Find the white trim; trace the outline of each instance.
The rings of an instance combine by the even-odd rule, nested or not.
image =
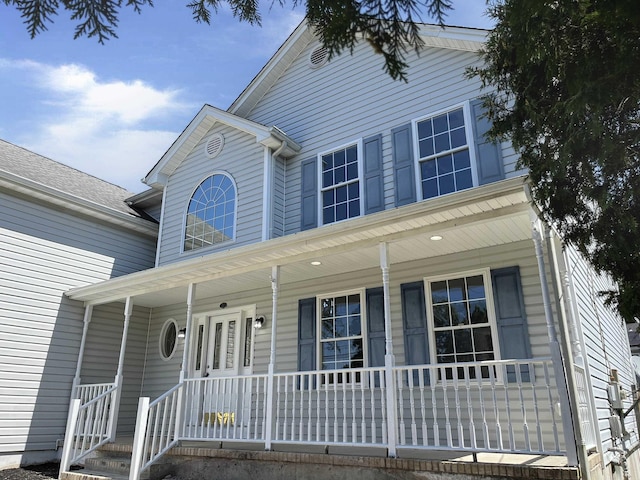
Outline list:
[[[262,203],[263,207],[262,216],[262,241],[270,240],[271,225],[273,221],[272,217],[273,201],[273,177],[274,161],[272,153],[269,148],[263,146],[263,196]]]
[[[318,203],[317,208],[318,222],[318,226],[337,224],[345,221],[364,216],[364,177],[363,173],[364,167],[363,158],[363,137],[354,140],[324,151],[317,153],[317,185]],[[355,145],[357,152],[358,177],[359,187],[359,194],[360,214],[356,217],[348,217],[342,220],[332,222],[325,224],[323,221],[323,203],[322,194],[324,189],[322,185],[322,156],[342,150],[343,150]],[[356,182],[354,181],[341,183],[345,185]],[[326,190],[336,188],[335,184],[331,187],[327,187]]]
[[[368,368],[368,346],[367,323],[366,300],[366,288],[357,288],[321,294],[316,295],[316,358],[317,366],[316,370],[323,370],[322,365],[322,350],[321,331],[322,327],[321,306],[321,300],[324,298],[334,298],[340,296],[347,296],[357,294],[360,296],[360,307],[361,335],[358,337],[362,338],[363,350],[363,368]],[[343,338],[356,338],[356,336]]]
[[[158,346],[159,350],[160,358],[164,361],[168,361],[172,359],[176,352],[178,348],[178,341],[179,327],[177,321],[172,318],[168,318],[164,323],[159,336]],[[164,348],[164,342],[166,334],[170,324],[174,324],[176,335],[174,346],[172,351],[169,355],[165,355]]]
[[[428,330],[428,337],[430,353],[430,363],[439,366],[446,366],[446,363],[441,364],[437,362],[437,354],[435,340],[435,326],[432,311],[432,298],[430,284],[437,281],[450,280],[468,277],[482,275],[484,283],[486,307],[487,307],[487,318],[491,331],[494,356],[494,360],[501,360],[500,348],[494,304],[493,293],[493,286],[491,280],[491,273],[490,268],[477,269],[466,271],[449,273],[435,276],[423,277],[424,286],[426,314]]]
[[[163,232],[165,215],[167,184],[163,185],[163,192],[162,196],[161,209],[160,219],[158,233],[156,249],[155,262],[155,267],[159,266],[162,242],[163,238]],[[183,239],[184,237],[184,231],[183,233]]]
[[[465,131],[465,135],[471,164],[472,182],[472,188],[479,186],[475,145],[473,120],[471,116],[469,100],[453,105],[416,118],[411,120],[413,151],[415,152],[414,159],[415,185],[418,202],[422,201],[431,200],[436,197],[432,197],[427,199],[423,198],[421,170],[420,165],[421,161],[418,137],[418,123],[452,111],[457,109],[462,108],[463,112]],[[438,195],[438,197],[458,193],[463,190],[457,190],[446,194]],[[465,148],[460,148],[455,151],[461,151]],[[439,154],[434,154],[433,157],[437,158]]]
[[[238,216],[238,197],[239,199],[237,184],[233,176],[228,172],[221,170],[214,170],[202,178],[191,191],[183,211],[182,220],[180,252],[181,255],[188,255],[194,252],[200,252],[226,245],[230,245],[236,241],[236,236]],[[196,191],[203,182],[216,175],[222,175],[230,179],[233,185],[235,191],[234,214],[234,218],[232,238],[228,240],[219,243],[215,243],[211,245],[189,250],[184,249],[186,230],[186,225],[189,205]]]

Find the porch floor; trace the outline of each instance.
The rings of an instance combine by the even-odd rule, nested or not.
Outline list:
[[[355,468],[410,472],[429,472],[453,475],[467,475],[492,478],[528,479],[579,480],[580,475],[577,467],[569,467],[565,455],[536,455],[478,452],[475,459],[473,454],[465,452],[425,450],[404,448],[398,448],[398,458],[386,458],[386,449],[357,447],[305,445],[273,445],[274,450],[265,452],[263,444],[231,442],[191,442],[183,441],[179,447],[173,447],[165,458],[174,465],[173,477],[177,479],[192,478],[193,473],[182,475],[182,471],[187,467],[188,462],[201,463],[209,461],[238,463],[246,461],[323,466]],[[118,438],[114,444],[106,445],[103,450],[122,452],[130,452],[132,447],[132,438]]]

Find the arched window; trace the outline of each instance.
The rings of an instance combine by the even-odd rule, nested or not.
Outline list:
[[[190,200],[187,211],[184,245],[184,252],[233,240],[235,227],[236,191],[234,183],[230,177],[224,174],[214,174],[203,181],[195,190]]]

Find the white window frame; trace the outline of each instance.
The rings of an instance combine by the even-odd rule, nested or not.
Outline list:
[[[316,357],[317,370],[323,372],[335,371],[336,370],[323,370],[322,341],[321,335],[322,325],[322,307],[321,303],[323,298],[333,298],[341,296],[346,296],[359,294],[360,298],[361,336],[363,345],[363,368],[368,368],[368,348],[367,327],[366,318],[367,320],[366,303],[366,293],[364,288],[344,290],[316,295],[316,343],[317,359]],[[354,369],[350,368],[336,371],[352,371]],[[357,338],[355,337],[343,337],[346,338]]]
[[[424,284],[426,312],[428,328],[428,336],[430,359],[430,364],[439,367],[443,367],[456,364],[438,363],[435,338],[435,324],[433,316],[433,306],[431,290],[431,283],[446,280],[450,280],[481,275],[483,277],[488,321],[491,331],[494,356],[494,361],[501,360],[496,314],[495,313],[493,294],[493,288],[490,268],[472,270],[427,277],[423,278]],[[494,378],[498,382],[502,382],[501,369],[498,369],[498,375]],[[467,362],[459,362],[463,364]]]
[[[185,204],[182,218],[182,222],[180,252],[182,254],[188,255],[194,252],[200,252],[211,249],[217,248],[221,246],[232,244],[236,241],[236,236],[238,220],[238,203],[239,197],[237,184],[234,177],[228,172],[220,170],[215,170],[202,177],[191,191]],[[187,220],[189,205],[196,191],[205,180],[216,175],[222,175],[230,179],[233,185],[235,191],[234,220],[232,235],[231,239],[218,243],[189,250],[185,250],[186,231],[187,225]]]
[[[164,322],[160,332],[158,345],[160,357],[163,361],[168,361],[172,359],[178,349],[179,335],[179,326],[176,320],[171,317]],[[168,329],[170,325],[173,325],[175,329],[176,335],[174,346],[172,350],[169,355],[165,355],[164,346],[166,334]]]
[[[418,123],[423,121],[452,111],[461,108],[463,109],[463,116],[465,124],[465,135],[469,152],[471,166],[472,180],[472,188],[477,187],[479,184],[473,122],[469,101],[465,101],[430,113],[412,120],[412,136],[414,156],[415,160],[414,163],[416,194],[419,201],[424,201],[443,196],[457,193],[465,190],[459,190],[434,197],[427,198],[423,198],[421,169],[420,166],[422,159],[420,155],[418,133]],[[434,157],[438,157],[437,153]]]
[[[363,138],[357,139],[318,153],[317,157],[318,201],[317,213],[318,217],[318,225],[328,225],[340,223],[354,218],[358,218],[364,215],[363,211],[364,205],[363,169]],[[323,207],[323,191],[331,189],[335,189],[337,185],[332,185],[331,187],[323,188],[322,183],[322,156],[345,149],[355,145],[357,149],[358,178],[359,186],[359,198],[360,214],[356,217],[352,217],[324,224]],[[353,182],[343,182],[343,184],[354,183]]]

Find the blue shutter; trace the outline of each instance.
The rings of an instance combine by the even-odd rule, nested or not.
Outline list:
[[[473,121],[474,140],[477,164],[478,178],[479,184],[482,185],[504,179],[504,167],[500,145],[487,139],[485,135],[491,127],[491,122],[485,115],[485,111],[481,99],[477,99],[471,102],[471,114]]]
[[[400,206],[416,202],[415,166],[414,163],[412,141],[412,128],[411,123],[403,126],[395,128],[391,130],[393,153],[394,176],[395,190],[395,205]]]
[[[502,360],[517,359],[531,359],[531,349],[520,276],[519,267],[515,266],[491,271],[492,283],[501,356]],[[527,366],[521,366],[522,381],[529,381],[529,370]],[[516,376],[514,368],[508,368],[508,382],[516,382]]]
[[[382,135],[377,135],[363,140],[364,158],[364,213],[368,214],[384,210],[384,196],[383,173],[382,150]]]
[[[305,230],[317,227],[318,223],[317,221],[318,209],[317,205],[318,199],[317,176],[318,178],[317,165],[317,159],[314,157],[301,162],[301,224],[300,229]]]
[[[311,371],[316,369],[316,298],[299,299],[298,312],[298,371]]]
[[[405,365],[421,365],[430,363],[429,348],[424,289],[424,282],[420,281],[401,285],[401,294],[403,321],[403,326],[405,353]],[[424,384],[429,384],[429,373],[425,372]],[[417,372],[414,372],[414,383],[418,381],[418,377]]]
[[[367,326],[369,358],[369,367],[375,367],[384,366],[385,360],[385,333],[384,310],[384,294],[382,286],[377,288],[367,289],[366,294],[367,322]]]

